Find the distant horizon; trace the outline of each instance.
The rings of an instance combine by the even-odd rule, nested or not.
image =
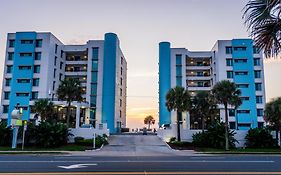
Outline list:
[[[239,38],[250,38],[242,18],[242,10],[246,2],[245,0],[228,1],[222,0],[215,0],[211,1],[203,0],[141,0],[137,1],[125,0],[120,1],[112,0],[105,0],[101,2],[97,0],[71,1],[67,0],[62,0],[58,1],[54,0],[45,1],[31,0],[9,0],[11,1],[0,1],[0,21],[1,25],[0,32],[0,53],[2,64],[0,64],[0,79],[2,84],[3,76],[3,70],[7,33],[11,33],[19,31],[39,31],[50,32],[65,44],[84,44],[89,40],[97,40],[102,39],[105,33],[112,32],[117,34],[121,44],[121,48],[128,63],[127,104],[127,126],[131,128],[140,128],[144,127],[143,120],[147,115],[152,115],[157,120],[155,126],[157,126],[158,118],[158,46],[159,42],[166,41],[170,42],[173,48],[186,48],[191,51],[206,51],[210,50],[217,40],[221,40]],[[281,96],[281,84],[278,75],[281,74],[281,63],[280,59],[266,59],[264,64],[266,88],[266,97],[267,101],[276,97]],[[22,13],[11,13],[11,9],[13,10]]]

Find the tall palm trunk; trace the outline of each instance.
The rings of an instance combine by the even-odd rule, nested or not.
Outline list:
[[[227,104],[224,104],[225,114],[225,150],[228,151],[229,149],[229,143],[228,128],[228,115]]]
[[[67,126],[69,129],[70,121],[70,112],[71,102],[68,102],[67,111],[66,112],[67,122]]]
[[[181,139],[180,128],[180,123],[181,113],[179,112],[177,112],[177,139],[180,143]]]

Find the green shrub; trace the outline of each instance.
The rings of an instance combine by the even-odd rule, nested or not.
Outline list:
[[[172,144],[174,144],[174,145],[182,147],[183,146],[193,146],[194,144],[190,142],[185,142],[173,141]]]
[[[172,137],[169,139],[169,143],[175,142],[176,141],[176,137]]]
[[[77,142],[81,141],[85,139],[82,137],[75,137],[74,140],[75,143],[79,143]]]
[[[79,137],[79,138],[75,140],[75,144],[83,146],[91,146],[92,148],[93,144],[93,139],[84,139],[83,137]],[[98,135],[95,140],[95,146],[97,147],[101,147],[103,144],[106,145],[108,144],[107,137],[108,136],[100,136]]]
[[[215,123],[209,127],[207,131],[197,133],[192,136],[193,138],[193,142],[194,146],[201,147],[221,148],[224,148],[225,144],[225,130],[224,123]],[[234,138],[235,133],[233,130],[229,130],[229,144],[231,148],[235,147],[235,143],[238,141]]]
[[[246,140],[246,146],[252,148],[272,148],[277,146],[277,145],[271,134],[269,130],[265,128],[253,128],[255,129],[250,129],[247,134],[245,138]]]
[[[0,124],[0,146],[10,146],[12,143],[12,131],[11,127],[7,127],[6,123],[1,121]]]

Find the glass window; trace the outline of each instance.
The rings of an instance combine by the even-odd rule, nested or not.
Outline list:
[[[98,72],[92,72],[92,81],[90,82],[95,83],[96,83],[98,78]]]
[[[120,107],[122,107],[122,99],[120,99]]]
[[[247,63],[247,59],[234,59],[235,63]]]
[[[249,97],[241,97],[239,98],[243,101],[248,101],[249,99]]]
[[[176,55],[176,65],[182,65],[182,55]]]
[[[95,95],[91,95],[90,98],[90,103],[91,107],[95,107],[96,105],[96,96]]]
[[[32,85],[35,86],[39,86],[39,78],[34,78],[32,82]]]
[[[233,59],[226,59],[226,65],[229,66],[233,66]]]
[[[6,78],[5,81],[5,86],[10,86],[11,84],[11,78]]]
[[[38,99],[38,92],[32,92],[32,96],[31,99]]]
[[[4,92],[4,99],[7,100],[8,100],[10,96],[10,92]]]
[[[41,60],[41,52],[35,52],[35,60]]]
[[[182,78],[181,77],[177,77],[176,80],[176,85],[178,86],[182,86]]]
[[[261,71],[259,70],[255,71],[254,72],[254,77],[257,78],[261,78]]]
[[[233,109],[229,109],[229,116],[233,116],[231,117],[235,116],[235,110]]]
[[[19,70],[31,70],[31,66],[19,66]]]
[[[234,51],[246,51],[246,47],[245,46],[242,46],[238,47],[234,47]]]
[[[92,83],[91,86],[91,95],[97,95],[97,84],[96,83]]]
[[[56,75],[56,69],[54,69],[53,76],[55,79]]]
[[[253,53],[255,54],[259,54],[260,50],[258,47],[254,46],[253,47]]]
[[[30,79],[17,79],[17,82],[20,83],[30,83]]]
[[[237,88],[248,88],[249,86],[249,84],[236,84]]]
[[[13,66],[11,65],[7,65],[7,73],[12,73],[12,70]]]
[[[62,50],[61,49],[60,57],[63,58],[64,51]]]
[[[36,47],[42,47],[42,39],[37,39],[36,42]]]
[[[98,47],[94,47],[92,51],[92,55],[93,53],[92,57],[93,58],[91,59],[98,60],[99,48]]]
[[[63,62],[60,62],[60,69],[64,68],[63,67]]]
[[[3,113],[8,113],[9,107],[9,105],[3,105]]]
[[[14,58],[14,52],[9,52],[8,55],[8,60],[13,60]]]
[[[59,45],[55,44],[55,52],[57,55],[58,46]]]
[[[123,59],[125,58],[121,57],[121,65],[123,65]]]
[[[255,83],[255,90],[257,91],[261,91],[262,89],[262,84],[260,83]]]
[[[16,96],[21,97],[28,97],[29,95],[29,93],[16,93]]]
[[[236,74],[234,75],[248,75],[248,72],[246,71],[238,71],[234,73]]]
[[[56,66],[57,58],[57,56],[55,56],[54,63],[55,67]]]
[[[263,109],[257,109],[257,116],[263,116]]]
[[[233,71],[227,71],[227,78],[233,78]]]
[[[63,74],[61,72],[59,75],[59,79],[61,82]]]
[[[97,71],[98,69],[98,61],[97,60],[93,60],[92,63],[92,69],[93,71]]]
[[[21,44],[33,44],[33,40],[21,40]]]
[[[237,110],[237,113],[244,114],[249,114],[250,112],[250,110]]]
[[[52,91],[53,90],[55,90],[56,81],[53,81]]]
[[[15,45],[15,40],[9,40],[9,47],[13,48]]]
[[[20,53],[20,56],[23,57],[32,57],[32,53]]]
[[[232,54],[232,47],[231,46],[227,46],[226,49],[226,54]]]
[[[254,66],[260,66],[261,65],[260,62],[260,58],[254,58]]]
[[[181,66],[177,66],[176,69],[176,76],[182,76],[182,67]]]
[[[259,104],[263,103],[263,99],[262,96],[256,96],[256,103]]]
[[[40,73],[40,65],[34,65],[34,73]]]

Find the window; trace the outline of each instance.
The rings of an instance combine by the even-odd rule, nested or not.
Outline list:
[[[3,105],[3,113],[8,113],[9,107],[9,105]]]
[[[249,99],[249,97],[241,97],[239,98],[243,101],[248,101]]]
[[[260,50],[258,47],[254,46],[253,47],[253,53],[255,54],[259,54]]]
[[[250,112],[250,110],[237,110],[237,113],[242,114],[249,114]]]
[[[120,107],[122,107],[122,99],[120,99]]]
[[[122,87],[123,83],[123,78],[121,76],[120,80],[120,84]]]
[[[63,58],[63,55],[64,51],[62,50],[61,49],[60,57]]]
[[[197,72],[197,76],[203,76],[204,75],[203,72]]]
[[[247,59],[234,59],[235,63],[247,63]]]
[[[255,72],[254,70],[254,77],[257,78],[261,78],[261,71],[260,70],[256,70]]]
[[[120,96],[122,96],[122,88],[120,88]]]
[[[248,72],[246,71],[238,71],[234,73],[236,74],[234,75],[248,75]]]
[[[31,70],[31,66],[19,66],[19,70]]]
[[[122,111],[120,109],[119,115],[121,119],[122,117]]]
[[[13,66],[11,65],[7,65],[7,73],[12,73],[12,70]]]
[[[41,52],[35,52],[35,60],[41,60]]]
[[[123,73],[123,68],[121,66],[120,70],[122,76]]]
[[[14,52],[8,52],[8,60],[13,60],[14,58]]]
[[[243,127],[250,128],[251,126],[251,124],[249,123],[240,123],[239,122],[238,127]]]
[[[63,74],[61,72],[59,75],[59,79],[61,82]]]
[[[242,46],[238,47],[234,47],[234,51],[246,51],[246,47]]]
[[[32,57],[32,53],[20,53],[20,56],[23,57]]]
[[[35,43],[36,47],[42,47],[42,39],[37,39]]]
[[[97,95],[97,84],[96,83],[92,83],[91,86],[91,95]]]
[[[92,59],[94,60],[98,60],[99,48],[98,47],[94,47],[92,51]],[[122,61],[122,60],[121,59],[121,61]]]
[[[182,65],[182,55],[176,55],[176,65]]]
[[[98,69],[98,61],[97,60],[93,60],[92,63],[92,71],[97,71]]]
[[[57,54],[58,46],[59,45],[55,44],[55,54]]]
[[[32,82],[32,85],[36,87],[39,86],[39,78],[34,78]]]
[[[7,100],[8,100],[10,96],[10,92],[4,92],[4,99]]]
[[[60,69],[64,68],[63,67],[63,62],[60,62]]]
[[[183,67],[179,66],[177,67],[176,68],[176,76],[181,77],[182,75],[182,68]]]
[[[21,40],[21,44],[33,44],[33,40]]]
[[[56,75],[56,69],[54,69],[53,76],[55,79]]]
[[[263,109],[257,109],[257,116],[260,116],[258,117],[263,116]]]
[[[203,82],[198,82],[197,85],[199,87],[203,87],[204,86]]]
[[[182,78],[181,77],[177,77],[176,80],[176,85],[178,86],[182,86]]]
[[[233,71],[227,71],[227,78],[233,78]]]
[[[34,65],[34,73],[40,73],[40,65]]]
[[[229,116],[231,117],[235,116],[235,110],[233,109],[229,109]]]
[[[5,81],[5,86],[10,86],[11,84],[11,78],[6,78]]]
[[[15,40],[9,40],[9,47],[13,48],[15,45]]]
[[[231,46],[227,46],[226,49],[226,54],[232,54],[232,47]]]
[[[255,90],[257,91],[261,91],[262,89],[262,84],[260,83],[255,83]]]
[[[30,79],[17,79],[17,83],[30,83]]]
[[[234,122],[229,122],[229,125],[230,129],[236,129],[236,123]]]
[[[55,67],[56,66],[57,58],[57,56],[55,56],[54,63]]]
[[[55,86],[56,82],[54,80],[53,83],[52,90],[55,90]]]
[[[256,103],[259,104],[263,103],[263,99],[262,96],[256,96]]]
[[[29,95],[29,93],[16,93],[16,96],[19,97],[28,97]]]
[[[229,66],[233,66],[233,59],[226,59],[226,65]]]
[[[121,65],[123,65],[123,57],[121,57]]]
[[[264,126],[264,122],[258,122],[258,128],[263,128]]]
[[[96,83],[98,78],[98,72],[92,72],[92,81],[90,82],[95,83]]]
[[[32,92],[31,100],[32,98],[32,100],[37,99],[38,99],[38,92]]]
[[[248,88],[249,86],[249,84],[236,84],[237,88]]]
[[[261,65],[260,60],[260,58],[254,58],[254,66],[260,66]]]

